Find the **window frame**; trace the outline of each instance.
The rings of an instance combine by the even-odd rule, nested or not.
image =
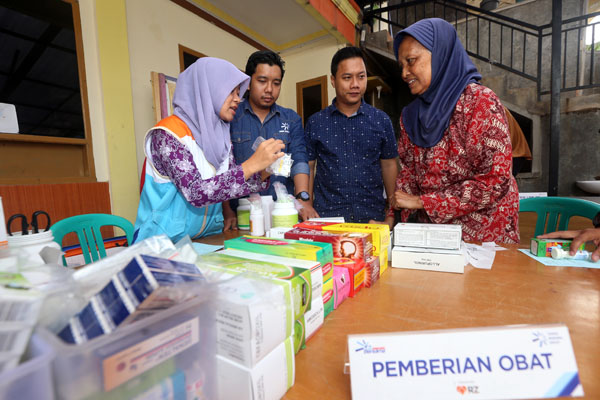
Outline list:
[[[8,168],[5,176],[0,176],[0,184],[23,184],[89,182],[96,182],[95,168],[93,155],[92,138],[89,109],[81,21],[79,4],[78,0],[61,0],[71,5],[73,22],[80,89],[80,95],[82,103],[82,113],[84,133],[84,138],[69,138],[35,135],[28,135],[0,133],[0,158],[9,157],[14,150],[21,151],[12,158],[12,167]],[[41,166],[30,166],[29,159],[21,156],[26,153],[27,147],[60,154],[73,154],[74,150],[81,158],[81,164],[75,160],[69,160],[75,168],[70,168],[69,171],[79,171],[79,174],[71,175],[60,172],[61,168],[55,168],[53,163],[45,163]],[[57,159],[56,164],[65,162]],[[48,153],[47,158],[51,159],[52,155]]]

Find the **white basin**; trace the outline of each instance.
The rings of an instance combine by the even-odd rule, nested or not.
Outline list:
[[[590,181],[576,181],[577,185],[583,190],[589,193],[598,194],[600,194],[600,180],[594,180]]]

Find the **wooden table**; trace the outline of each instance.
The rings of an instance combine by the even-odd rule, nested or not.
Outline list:
[[[467,265],[464,274],[455,274],[390,268],[372,288],[363,290],[354,298],[348,299],[325,319],[324,324],[296,357],[296,373],[295,384],[286,394],[285,399],[351,399],[350,376],[342,374],[346,356],[346,339],[348,334],[498,326],[518,324],[545,324],[564,323],[569,330],[586,399],[600,399],[600,270],[583,268],[547,267],[512,248],[508,250],[497,252],[492,270],[479,270]],[[238,235],[232,232],[226,236],[218,235],[201,242],[216,244]]]

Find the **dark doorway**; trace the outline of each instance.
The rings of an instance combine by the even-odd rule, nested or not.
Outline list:
[[[301,117],[304,125],[309,117],[327,106],[327,76],[322,76],[320,77],[297,83],[297,112]]]

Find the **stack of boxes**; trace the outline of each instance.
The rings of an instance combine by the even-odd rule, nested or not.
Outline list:
[[[294,319],[291,289],[290,285],[282,285],[276,280],[246,274],[246,276],[231,279],[220,284],[217,306],[217,379],[220,398],[240,398],[253,399],[282,397],[294,381]],[[230,384],[235,377],[235,384]]]
[[[461,249],[462,229],[461,225],[445,224],[433,224],[399,223],[394,227],[394,246],[392,251],[391,266],[395,268],[417,269],[434,271],[464,273],[465,257]]]
[[[370,287],[379,277],[379,259],[372,256],[373,246],[372,235],[368,233],[352,232],[337,233],[303,228],[294,228],[284,234],[285,238],[305,241],[330,243],[332,247],[334,264],[334,275],[333,279],[334,293],[334,309],[341,304],[345,297],[353,297],[363,287]]]
[[[274,262],[302,265],[311,270],[312,287],[313,291],[311,303],[306,312],[301,318],[296,319],[296,332],[302,346],[322,324],[324,319],[334,308],[334,299],[332,295],[333,254],[331,245],[326,243],[310,243],[292,240],[274,239],[246,236],[224,241],[225,253],[232,252],[237,255],[259,260],[266,260]]]

